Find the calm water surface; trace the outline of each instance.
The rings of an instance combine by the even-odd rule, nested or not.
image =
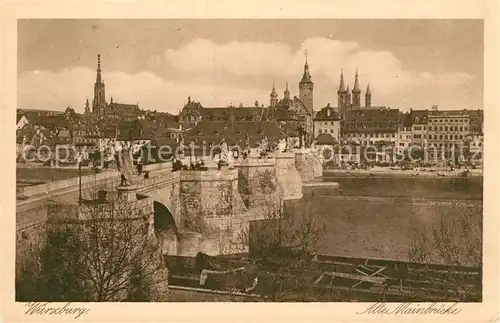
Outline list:
[[[326,232],[319,241],[317,252],[339,256],[401,260],[408,260],[409,246],[412,240],[423,232],[431,232],[443,217],[451,220],[458,215],[475,216],[482,216],[482,177],[456,178],[345,178],[328,177],[323,180],[339,182],[339,189],[325,188],[304,188],[304,198],[299,201],[290,201],[285,204],[286,212],[299,216],[308,212],[318,216],[326,224]]]

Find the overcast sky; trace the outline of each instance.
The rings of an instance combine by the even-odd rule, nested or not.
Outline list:
[[[336,107],[340,70],[344,69],[346,80],[352,87],[355,71],[358,67],[363,96],[368,82],[372,93],[372,105],[384,105],[402,110],[430,108],[435,103],[442,109],[483,109],[483,23],[479,20],[20,20],[18,34],[18,107],[63,110],[69,105],[82,113],[86,97],[92,100],[96,66],[96,56],[100,53],[107,98],[124,103],[140,103],[140,108],[177,113],[190,96],[207,107],[242,103],[246,106],[252,106],[256,100],[267,106],[273,81],[281,98],[287,80],[293,95],[298,95],[298,83],[301,79],[306,50],[315,88],[314,105],[317,110],[329,103]]]

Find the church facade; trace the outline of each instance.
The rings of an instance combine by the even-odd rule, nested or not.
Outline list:
[[[84,115],[92,119],[99,120],[105,119],[110,120],[129,120],[136,119],[144,114],[137,104],[126,104],[114,102],[112,96],[109,104],[106,100],[106,93],[105,84],[102,78],[101,71],[101,65],[100,54],[97,55],[97,67],[96,80],[94,86],[94,94],[92,102],[92,106],[91,107],[88,98],[85,104]]]

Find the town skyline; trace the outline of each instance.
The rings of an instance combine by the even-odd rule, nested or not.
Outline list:
[[[292,97],[298,94],[298,84],[302,75],[306,50],[314,86],[314,107],[316,111],[329,104],[336,106],[341,69],[352,90],[355,71],[359,71],[360,86],[363,93],[370,84],[373,106],[387,106],[405,111],[412,109],[429,109],[435,104],[444,109],[483,109],[483,54],[482,22],[473,20],[350,21],[346,20],[215,20],[211,21],[185,20],[128,21],[124,20],[21,20],[19,24],[18,67],[18,108],[60,110],[70,106],[78,112],[83,112],[86,97],[92,100],[96,71],[97,53],[101,53],[103,81],[106,85],[106,99],[126,103],[139,103],[141,108],[177,114],[189,97],[207,107],[235,105],[253,106],[255,101],[267,106],[274,81],[280,99],[288,81]],[[263,28],[275,25],[272,33]],[[163,32],[167,39],[157,37]]]

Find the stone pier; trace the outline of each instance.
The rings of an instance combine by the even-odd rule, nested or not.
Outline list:
[[[264,158],[262,159],[251,157],[235,161],[234,165],[238,172],[238,190],[249,212],[250,220],[255,220],[264,219],[267,213],[278,210],[281,204],[281,191],[280,186],[276,178],[275,158]]]
[[[197,171],[181,171],[180,178],[180,195],[181,205],[180,242],[179,255],[183,256],[186,252],[190,254],[199,243],[199,251],[212,255],[217,255],[226,253],[237,244],[234,240],[237,235],[241,236],[243,231],[248,225],[247,209],[238,191],[238,171],[234,169],[223,168],[219,170]],[[200,237],[194,233],[201,233],[201,241],[197,242]],[[193,241],[189,241],[188,237],[192,237]]]
[[[274,155],[275,160],[276,178],[277,178],[282,195],[283,200],[292,200],[301,199],[303,195],[302,190],[302,180],[300,175],[295,166],[295,152],[279,152]]]
[[[323,166],[321,161],[316,151],[312,151],[311,149],[300,149],[295,151],[295,166],[302,179],[303,182],[309,182],[321,180],[323,173]]]

